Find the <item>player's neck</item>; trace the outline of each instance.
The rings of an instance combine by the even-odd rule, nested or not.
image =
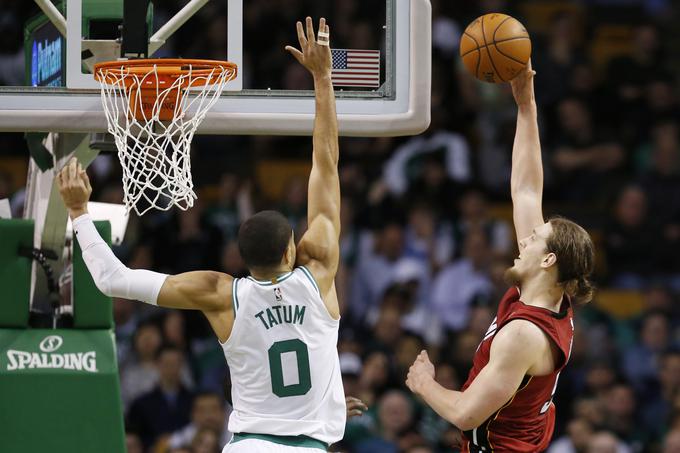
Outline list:
[[[261,269],[250,269],[251,276],[257,280],[266,281],[270,281],[274,280],[282,275],[287,273],[291,271],[292,269],[286,266],[282,265],[280,267],[265,270]]]
[[[559,312],[561,303],[563,296],[563,290],[560,286],[556,285],[553,279],[548,275],[540,275],[522,282],[520,286],[521,292],[521,301],[525,304],[548,309],[555,312]]]

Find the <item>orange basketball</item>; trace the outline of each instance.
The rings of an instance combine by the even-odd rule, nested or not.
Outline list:
[[[491,83],[497,83],[506,82],[512,79],[526,66],[531,54],[531,40],[524,26],[513,17],[498,13],[491,13],[480,17],[473,21],[466,29],[460,40],[460,54],[464,64],[470,73],[480,80]]]

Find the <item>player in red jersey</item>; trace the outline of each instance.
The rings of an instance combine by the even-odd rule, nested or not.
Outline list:
[[[441,416],[464,431],[463,452],[540,452],[548,447],[554,429],[555,411],[552,399],[560,373],[569,360],[573,335],[572,301],[584,303],[590,301],[592,290],[588,278],[592,271],[594,259],[593,244],[587,232],[571,221],[561,218],[554,218],[545,223],[542,212],[543,174],[533,84],[533,73],[530,63],[526,70],[511,82],[513,94],[518,107],[517,125],[513,151],[511,186],[514,222],[520,254],[505,275],[512,285],[500,302],[497,315],[475,353],[472,370],[461,392],[447,390],[434,381],[435,369],[424,350],[409,370],[406,384]]]

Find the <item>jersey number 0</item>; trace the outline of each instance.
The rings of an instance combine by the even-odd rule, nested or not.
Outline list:
[[[272,392],[279,397],[287,397],[305,395],[311,388],[311,379],[309,357],[307,345],[302,341],[298,339],[290,339],[292,340],[279,341],[275,342],[268,350],[268,358],[269,362],[272,386]],[[295,353],[297,366],[298,378],[298,383],[287,385],[284,384],[283,371],[282,354],[291,352]]]

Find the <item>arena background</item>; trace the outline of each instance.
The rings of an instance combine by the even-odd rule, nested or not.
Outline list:
[[[432,126],[419,137],[341,140],[342,262],[337,284],[343,314],[339,347],[346,392],[363,399],[370,407],[368,414],[350,421],[339,452],[455,452],[459,432],[410,395],[404,385],[405,373],[419,351],[426,347],[437,364],[437,380],[448,388],[457,389],[466,378],[476,348],[493,317],[498,300],[505,290],[502,273],[517,253],[512,227],[509,182],[515,108],[508,85],[482,85],[463,71],[458,54],[458,38],[468,22],[487,11],[509,13],[523,22],[531,34],[545,173],[545,215],[560,213],[586,226],[597,244],[597,293],[592,303],[578,309],[572,360],[560,377],[556,395],[557,423],[552,452],[680,452],[680,312],[677,307],[680,276],[680,129],[678,5],[670,0],[502,1],[456,2],[433,0]],[[292,221],[298,238],[305,228],[307,175],[310,164],[311,138],[196,136],[192,156],[195,182],[200,191],[198,205],[186,212],[154,213],[131,219],[124,243],[114,251],[128,266],[173,273],[212,268],[242,277],[246,273],[234,240],[240,221],[264,207],[279,209]],[[129,301],[114,300],[116,337],[129,452],[217,452],[223,439],[224,413],[220,406],[228,372],[217,341],[200,313],[164,310]],[[265,28],[291,30],[296,19],[317,13],[314,1],[288,0],[284,10],[272,10],[270,0],[250,0],[244,31],[256,39],[247,58],[255,69],[247,76],[252,86],[311,87],[311,80],[276,40],[294,43],[291,33],[275,36],[256,32]],[[38,9],[26,0],[0,1],[0,85],[20,85],[24,79],[23,25]],[[226,58],[225,13],[218,4],[193,18],[170,43],[178,55]],[[9,196],[14,216],[21,217],[29,154],[22,134],[0,134],[0,200]],[[378,41],[371,28],[372,2],[343,0],[333,15],[333,40],[356,45]],[[95,201],[122,202],[120,171],[115,155],[100,155],[90,169]],[[155,2],[156,14],[178,9],[182,1]],[[160,397],[160,389],[181,389],[172,404]]]

